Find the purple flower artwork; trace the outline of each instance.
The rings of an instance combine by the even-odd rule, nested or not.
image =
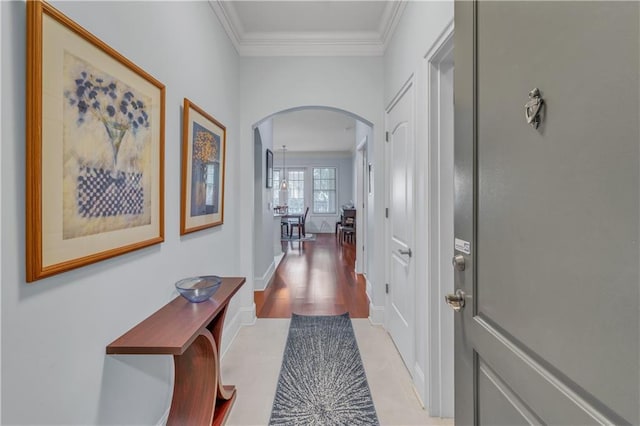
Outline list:
[[[149,203],[145,196],[149,191],[149,183],[144,170],[149,168],[149,138],[151,119],[150,112],[151,100],[123,82],[85,61],[65,51],[64,62],[63,120],[64,124],[63,232],[66,239],[144,225],[150,223]]]

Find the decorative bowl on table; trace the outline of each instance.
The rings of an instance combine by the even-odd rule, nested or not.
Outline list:
[[[200,276],[198,277],[194,277],[183,279],[175,283],[175,286],[179,294],[191,302],[198,303],[207,300],[217,291],[221,284],[221,278],[217,276]]]

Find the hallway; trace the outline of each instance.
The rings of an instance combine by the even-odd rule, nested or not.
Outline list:
[[[292,313],[307,315],[334,315],[349,312],[351,318],[369,318],[369,304],[366,294],[366,281],[362,275],[356,275],[354,271],[355,253],[355,245],[351,243],[340,244],[334,234],[316,234],[316,241],[283,243],[283,250],[287,253],[276,270],[272,281],[264,292],[255,292],[256,311],[258,318],[290,318]]]
[[[228,426],[267,425],[274,398],[290,321],[289,319],[258,319],[253,326],[242,327],[234,339],[229,349],[223,356],[221,364],[223,382],[235,384],[238,390],[237,399],[227,421]],[[411,379],[391,339],[382,327],[371,325],[367,319],[353,319],[352,323],[380,425],[417,425],[426,426],[437,425],[448,426],[453,425],[453,419],[432,418],[423,410],[415,393]]]

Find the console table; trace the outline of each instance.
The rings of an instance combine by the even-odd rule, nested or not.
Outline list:
[[[209,300],[199,303],[191,303],[180,295],[106,347],[106,354],[160,354],[173,355],[175,371],[173,395],[167,425],[223,425],[236,398],[235,386],[222,385],[220,378],[220,356],[219,351],[224,320],[229,301],[245,282],[244,277],[223,278],[221,286]]]

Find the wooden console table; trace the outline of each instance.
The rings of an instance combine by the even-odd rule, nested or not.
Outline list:
[[[106,347],[106,354],[165,354],[174,356],[175,376],[173,394],[167,425],[223,425],[236,398],[235,386],[222,385],[220,378],[220,356],[219,351],[224,320],[229,301],[245,282],[245,277],[223,278],[221,286],[209,300],[199,303],[191,303],[180,295]]]

